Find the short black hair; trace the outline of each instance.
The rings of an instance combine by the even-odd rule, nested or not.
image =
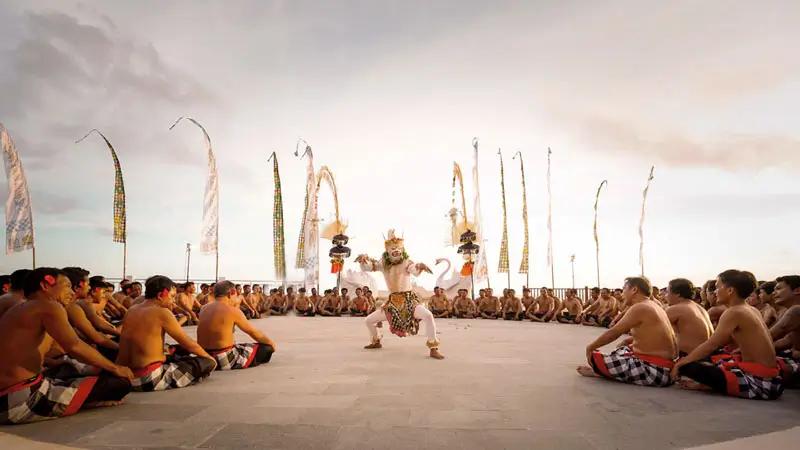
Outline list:
[[[218,283],[214,286],[213,295],[216,298],[223,298],[228,296],[235,288],[234,283],[226,280]]]
[[[13,272],[10,277],[11,290],[19,291],[24,289],[24,283],[26,276],[33,270],[29,269],[20,269]]]
[[[649,281],[646,277],[640,276],[642,277],[629,277],[624,280],[624,285],[629,285],[638,288],[640,292],[646,296],[650,296],[652,292],[652,287]]]
[[[704,285],[703,290],[706,291],[712,291],[716,289],[716,280],[708,280]]]
[[[25,298],[41,290],[41,283],[45,282],[47,277],[51,277],[55,280],[60,276],[66,276],[63,271],[57,268],[47,267],[41,267],[31,271],[25,278],[23,289]]]
[[[695,293],[695,289],[693,284],[690,280],[683,278],[677,278],[669,281],[668,285],[668,289],[670,293],[675,294],[684,299],[691,300],[694,298]]]
[[[759,289],[769,295],[773,293],[778,282],[774,281],[769,281],[760,284]]]
[[[775,279],[777,283],[782,282],[786,284],[793,290],[800,288],[800,275],[788,275],[784,276],[781,276]]]
[[[591,292],[600,293],[600,288],[598,287],[593,287],[591,290]]]
[[[106,282],[103,276],[97,275],[98,276],[93,276],[89,278],[89,282],[90,290],[93,291],[98,288],[104,289],[109,287],[110,283]]]
[[[718,275],[718,279],[727,286],[733,288],[739,298],[745,299],[751,295],[756,289],[756,279],[751,274],[735,269],[731,269],[723,272]]]
[[[176,283],[168,277],[161,275],[153,275],[145,281],[145,298],[150,299],[157,298],[159,294],[165,290],[170,290],[176,286]]]
[[[0,275],[0,287],[7,284],[10,284],[10,276],[8,275]]]
[[[69,279],[71,283],[73,290],[80,288],[81,284],[85,282],[87,277],[89,276],[89,271],[80,267],[66,267],[62,269],[62,270]]]

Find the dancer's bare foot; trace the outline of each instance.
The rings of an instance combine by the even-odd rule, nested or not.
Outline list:
[[[584,365],[580,366],[578,366],[576,370],[579,374],[585,377],[599,377],[594,371],[591,367]]]
[[[378,342],[375,342],[364,347],[364,349],[378,349],[382,348],[382,345],[379,340]]]
[[[123,402],[125,401],[122,400],[118,401],[104,401],[88,403],[84,405],[84,408],[97,408],[115,406],[125,403]]]
[[[712,388],[696,382],[692,380],[684,379],[678,380],[678,385],[683,389],[687,390],[704,391],[711,391]]]
[[[430,349],[430,357],[435,359],[440,360],[444,359],[444,357],[438,350],[438,349],[433,348],[435,349]]]

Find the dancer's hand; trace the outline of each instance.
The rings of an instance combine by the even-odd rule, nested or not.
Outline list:
[[[362,255],[357,256],[355,260],[355,262],[362,264],[366,263],[369,259],[368,255],[364,254],[360,254]]]
[[[426,272],[432,274],[434,273],[432,271],[426,264],[422,263],[417,263],[417,269],[421,271],[422,272]]]

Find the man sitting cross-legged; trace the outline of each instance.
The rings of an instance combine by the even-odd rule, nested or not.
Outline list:
[[[126,315],[123,325],[117,362],[131,368],[135,377],[132,383],[135,391],[148,392],[187,387],[200,381],[211,374],[217,365],[215,360],[194,341],[187,336],[169,309],[173,303],[176,292],[176,284],[166,276],[155,275],[145,282],[145,301],[131,308]],[[165,333],[172,337],[181,347],[174,347],[176,354],[165,355],[164,337]],[[186,353],[197,355],[193,357]]]
[[[358,287],[355,291],[355,296],[352,300],[349,306],[350,315],[354,317],[366,317],[370,309],[368,298],[364,296],[362,288]]]
[[[471,298],[467,297],[468,291],[462,288],[458,290],[458,294],[453,301],[453,312],[455,317],[460,318],[472,319],[477,317],[477,307],[475,303]]]
[[[785,388],[795,388],[800,387],[800,276],[796,275],[778,277],[775,292],[780,307],[786,308],[781,318],[770,330],[778,356],[778,362],[784,382]]]
[[[574,324],[580,323],[580,318],[582,310],[582,303],[580,299],[577,295],[577,289],[568,289],[565,301],[564,300],[563,307],[567,310],[556,316],[557,321],[561,323]]]
[[[79,338],[70,325],[64,307],[74,301],[70,282],[63,272],[54,268],[37,268],[28,275],[24,283],[24,295],[28,300],[8,309],[0,320],[0,414],[0,424],[18,424],[46,420],[71,415],[85,407],[118,405],[131,391],[131,370],[109,361]],[[69,378],[49,378],[43,374],[44,354],[54,339],[70,356],[106,371],[96,376]]]
[[[539,296],[537,296],[527,311],[526,317],[532,321],[537,322],[543,322],[547,321],[548,317],[552,317],[554,306],[554,298],[548,295],[546,287],[542,287],[539,292]]]
[[[586,347],[586,356],[590,366],[580,366],[577,370],[579,374],[588,377],[600,376],[627,383],[645,386],[664,387],[671,385],[670,370],[678,353],[675,335],[666,313],[657,302],[650,299],[651,285],[645,277],[632,277],[625,280],[623,294],[631,305],[625,316],[613,327],[604,333]],[[607,355],[600,353],[599,348],[613,342],[629,331],[631,336],[620,343],[616,350]]]
[[[228,370],[245,369],[269,362],[275,349],[275,344],[260,331],[252,326],[240,309],[233,306],[234,301],[231,295],[235,287],[231,281],[222,281],[216,284],[213,292],[214,300],[201,309],[197,334],[198,343],[217,361],[217,370]],[[235,344],[233,334],[235,326],[250,336],[256,343]]]
[[[668,285],[666,297],[669,306],[666,310],[667,314],[676,334],[680,356],[684,357],[708,340],[714,330],[708,314],[705,309],[693,300],[695,289],[690,280],[680,278],[671,280]]]
[[[671,377],[676,380],[681,376],[687,377],[694,381],[681,382],[681,387],[693,390],[711,390],[727,395],[750,399],[773,400],[779,398],[784,390],[772,340],[759,311],[746,303],[746,299],[756,290],[756,283],[753,277],[739,270],[728,270],[719,274],[716,281],[716,293],[718,304],[725,305],[717,327],[709,339],[700,345],[687,356],[677,361],[672,371]],[[710,356],[713,352],[732,341],[739,347],[741,353],[728,359],[721,359],[716,363],[699,362]]]
[[[429,305],[431,312],[434,316],[434,318],[446,318],[450,317],[452,310],[450,303],[442,291],[440,287],[436,286],[434,289],[434,294],[429,301]]]
[[[525,315],[525,307],[520,299],[516,297],[514,289],[507,289],[505,298],[506,298],[502,313],[505,320],[514,320],[521,321]]]
[[[492,290],[488,288],[484,290],[485,295],[477,301],[477,307],[481,318],[486,319],[499,319],[502,313],[502,306],[498,298],[492,295]]]

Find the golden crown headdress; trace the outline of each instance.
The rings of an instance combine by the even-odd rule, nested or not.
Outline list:
[[[384,235],[385,245],[387,249],[391,246],[403,246],[404,241],[403,237],[396,237],[394,228],[388,231],[388,235]]]

